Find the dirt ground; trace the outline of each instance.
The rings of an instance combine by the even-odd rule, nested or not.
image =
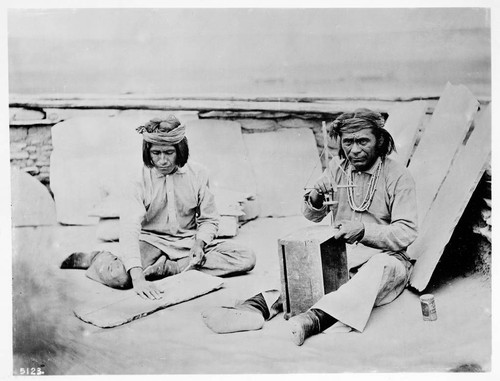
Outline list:
[[[83,270],[59,270],[59,263],[71,252],[92,250],[96,226],[57,226],[33,228],[16,228],[13,232],[13,278],[14,374],[18,374],[21,367],[42,367],[46,375],[181,374],[254,374],[393,372],[445,372],[453,370],[490,371],[492,366],[491,282],[480,276],[458,277],[435,286],[430,290],[435,296],[438,318],[435,322],[423,322],[418,295],[407,289],[394,303],[375,309],[364,333],[324,333],[308,339],[302,347],[295,346],[289,338],[288,325],[281,313],[257,331],[218,335],[209,330],[202,321],[200,314],[204,309],[219,305],[232,305],[236,299],[243,299],[274,285],[279,285],[279,268],[277,250],[277,238],[311,223],[300,216],[275,219],[258,219],[243,226],[235,240],[253,247],[257,255],[257,266],[250,274],[226,279],[222,289],[190,301],[176,305],[116,328],[102,329],[82,322],[73,315],[73,308],[105,287],[85,277]]]

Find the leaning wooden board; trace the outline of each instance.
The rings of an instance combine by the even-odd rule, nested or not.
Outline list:
[[[432,274],[467,204],[483,173],[491,153],[491,104],[485,109],[481,111],[474,124],[474,128],[467,139],[459,150],[451,166],[450,170],[439,191],[427,216],[422,224],[420,233],[416,241],[409,247],[408,252],[412,257],[418,257],[410,282],[411,286],[420,291],[426,288]]]
[[[198,271],[188,271],[186,272],[157,281],[155,283],[159,289],[164,291],[162,299],[156,300],[143,299],[132,290],[91,295],[92,300],[78,307],[74,311],[75,315],[83,321],[102,328],[110,328],[122,325],[129,322],[143,317],[165,308],[200,296],[221,288],[223,285],[223,279],[205,274]]]
[[[419,223],[421,227],[427,213],[431,208],[440,187],[445,179],[457,152],[469,130],[478,108],[479,104],[471,92],[463,85],[454,86],[448,83],[435,109],[432,117],[415,151],[408,167],[416,182],[417,190],[417,202]]]
[[[391,158],[406,166],[414,150],[414,148],[419,132],[423,127],[424,120],[428,107],[427,101],[414,101],[412,102],[396,104],[394,108],[390,109],[388,118],[385,124],[385,128],[392,136],[395,142],[396,147],[396,151],[391,154]]]

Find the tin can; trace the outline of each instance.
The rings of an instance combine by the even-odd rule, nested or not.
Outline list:
[[[428,321],[433,321],[437,320],[437,315],[435,303],[434,295],[430,294],[427,294],[420,296],[421,308],[422,310],[423,320]]]

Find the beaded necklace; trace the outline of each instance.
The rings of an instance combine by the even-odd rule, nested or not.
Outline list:
[[[352,172],[352,165],[349,165],[347,174],[343,171],[347,178],[348,187],[347,188],[348,202],[352,210],[358,212],[363,212],[367,210],[370,206],[373,200],[374,195],[380,175],[382,166],[382,161],[379,161],[375,173],[371,178],[368,185],[368,190],[360,206],[356,205],[354,201],[354,184]]]

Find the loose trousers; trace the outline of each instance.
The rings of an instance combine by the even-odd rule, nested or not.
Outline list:
[[[404,262],[395,256],[381,252],[369,258],[367,262],[354,269],[356,272],[352,278],[337,290],[322,297],[312,308],[320,309],[344,324],[361,332],[364,330],[373,308],[389,303],[396,299],[404,290],[411,274],[412,263]]]
[[[363,331],[374,307],[381,306],[389,303],[396,299],[404,290],[409,280],[413,266],[411,262],[379,250],[361,246],[355,247],[348,245],[348,260],[351,278],[337,290],[325,295],[315,304],[311,308],[320,309],[344,324],[361,332]],[[263,293],[268,309],[282,297],[277,289],[270,289]],[[277,313],[271,313],[270,319]]]

